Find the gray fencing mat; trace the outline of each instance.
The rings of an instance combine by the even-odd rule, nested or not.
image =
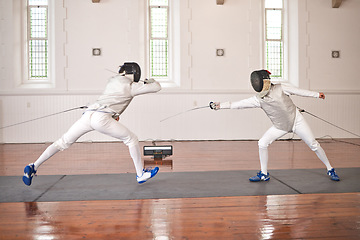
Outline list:
[[[145,183],[138,184],[134,173],[87,175],[70,175],[36,176],[31,186],[24,185],[20,176],[0,176],[0,202],[31,202],[36,201],[40,202],[63,201],[100,200],[120,200],[143,199],[219,197],[232,196],[275,195],[318,193],[335,193],[360,192],[360,168],[335,169],[342,180],[338,182],[331,181],[327,175],[325,169],[270,170],[270,182],[249,182],[248,178],[256,174],[256,171],[250,171],[246,170],[238,171],[196,172],[159,172],[157,176]]]

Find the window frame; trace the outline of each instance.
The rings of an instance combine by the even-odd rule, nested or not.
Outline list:
[[[168,27],[167,31],[168,37],[168,77],[152,77],[161,83],[162,88],[177,88],[181,86],[181,82],[180,59],[181,54],[180,49],[181,49],[180,44],[181,39],[180,30],[180,8],[181,0],[168,0]],[[145,63],[147,76],[151,76],[150,50],[150,2],[151,1],[147,0],[145,5],[146,9],[146,19],[145,17],[146,25],[146,31],[145,36],[146,42],[145,59],[146,59]]]
[[[289,68],[288,59],[288,45],[287,41],[288,37],[287,26],[287,0],[282,0],[282,8],[275,7],[277,8],[270,7],[272,8],[266,8],[266,3],[265,5],[266,0],[263,0],[263,12],[264,16],[263,27],[264,36],[263,41],[263,53],[264,55],[263,60],[264,68],[272,72],[268,65],[268,55],[267,46],[268,42],[277,42],[281,43],[281,47],[280,51],[281,53],[282,63],[280,64],[281,74],[282,75],[278,76],[273,73],[272,76],[272,80],[275,82],[288,82],[288,66]],[[272,39],[267,36],[268,31],[267,26],[267,17],[268,11],[272,11],[270,10],[281,11],[281,39]]]
[[[170,72],[170,51],[171,47],[170,36],[170,28],[169,30],[170,24],[170,0],[168,0],[168,4],[166,6],[164,5],[150,5],[150,0],[148,0],[148,47],[149,50],[148,53],[149,74],[150,78],[154,78],[158,80],[164,81],[168,81],[169,80]],[[166,73],[168,73],[164,76],[154,75],[152,75],[153,71],[153,67],[151,45],[152,40],[163,40],[167,41],[167,46]],[[152,9],[154,9],[155,8],[165,8],[167,13],[167,20],[166,37],[153,37],[152,30]]]
[[[55,42],[54,41],[54,5],[53,1],[48,0],[46,5],[40,5],[38,6],[46,8],[46,22],[47,38],[47,61],[46,59],[47,77],[45,78],[32,78],[30,74],[31,67],[30,56],[30,50],[29,43],[31,39],[30,36],[30,29],[31,25],[30,22],[31,18],[30,13],[30,9],[37,6],[30,6],[28,0],[25,2],[24,23],[25,24],[24,31],[24,45],[23,58],[23,76],[19,86],[21,88],[42,88],[46,89],[55,87],[55,81],[53,73],[54,71],[54,51],[55,47],[53,46]]]

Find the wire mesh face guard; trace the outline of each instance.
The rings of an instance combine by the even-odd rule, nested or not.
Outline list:
[[[250,78],[253,89],[257,92],[261,92],[263,89],[264,83],[264,79],[270,79],[270,72],[266,70],[257,70],[252,72]]]
[[[137,63],[133,62],[125,62],[121,67],[120,65],[119,73],[132,74],[134,75],[134,82],[139,82],[141,75],[141,71],[140,67]]]

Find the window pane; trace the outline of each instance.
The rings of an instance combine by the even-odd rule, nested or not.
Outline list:
[[[44,7],[31,7],[30,10],[30,38],[46,38],[47,36],[47,9]]]
[[[281,40],[282,38],[282,11],[280,10],[267,10],[266,13],[266,38],[269,39],[274,39]]]
[[[151,76],[156,77],[167,77],[168,75],[168,41],[166,40],[151,40],[150,43],[150,54],[151,72]]]
[[[29,68],[30,78],[47,78],[47,64],[48,55],[47,57],[48,51],[48,44],[47,40],[30,40],[29,43]]]
[[[40,79],[47,79],[48,75],[48,31],[47,18],[48,10],[47,8],[48,0],[28,0],[28,39],[28,63],[29,79],[33,80]]]
[[[266,60],[267,58],[266,64],[266,68],[272,73],[271,77],[282,77],[283,55],[282,42],[280,41],[266,41],[266,55],[267,53]]]
[[[163,6],[167,6],[168,4],[168,0],[150,0],[149,3],[150,5]]]
[[[281,0],[265,0],[265,8],[282,8],[283,6],[283,1]]]
[[[169,62],[168,60],[169,54],[168,27],[169,29],[168,22],[169,15],[168,8],[168,0],[149,0],[150,22],[150,34],[149,51],[150,69],[150,73],[151,77],[159,77],[164,78],[168,77]]]
[[[167,38],[167,8],[151,8],[151,38]]]

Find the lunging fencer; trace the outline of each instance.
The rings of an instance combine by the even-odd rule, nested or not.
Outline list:
[[[159,169],[158,167],[151,169],[144,169],[143,163],[141,159],[141,153],[137,136],[119,122],[119,117],[128,106],[134,97],[142,94],[153,93],[160,91],[161,87],[159,83],[153,79],[140,80],[141,72],[140,66],[136,63],[132,62],[126,62],[119,68],[119,75],[110,78],[103,93],[94,104],[88,106],[87,110],[83,114],[80,119],[75,122],[63,136],[48,147],[35,162],[25,167],[24,171],[23,182],[30,187],[33,178],[41,164],[58,152],[67,149],[83,135],[87,133],[95,130],[101,133],[111,136],[120,140],[127,145],[136,170],[137,178],[138,183],[143,183],[156,175]]]
[[[256,176],[249,178],[250,182],[269,181],[270,177],[268,170],[268,146],[274,141],[280,138],[290,132],[294,132],[303,140],[325,165],[327,169],[327,173],[333,181],[339,181],[340,179],[331,165],[323,149],[313,135],[311,130],[300,112],[291,100],[290,95],[296,95],[306,97],[311,97],[325,99],[324,93],[295,88],[285,84],[272,84],[270,78],[270,72],[266,70],[259,70],[251,73],[250,77],[252,86],[258,94],[252,97],[235,102],[226,102],[222,103],[218,102],[211,102],[209,107],[215,110],[224,109],[236,109],[261,108],[267,115],[270,119],[273,125],[262,137],[258,142],[259,150],[259,154],[261,169]]]

